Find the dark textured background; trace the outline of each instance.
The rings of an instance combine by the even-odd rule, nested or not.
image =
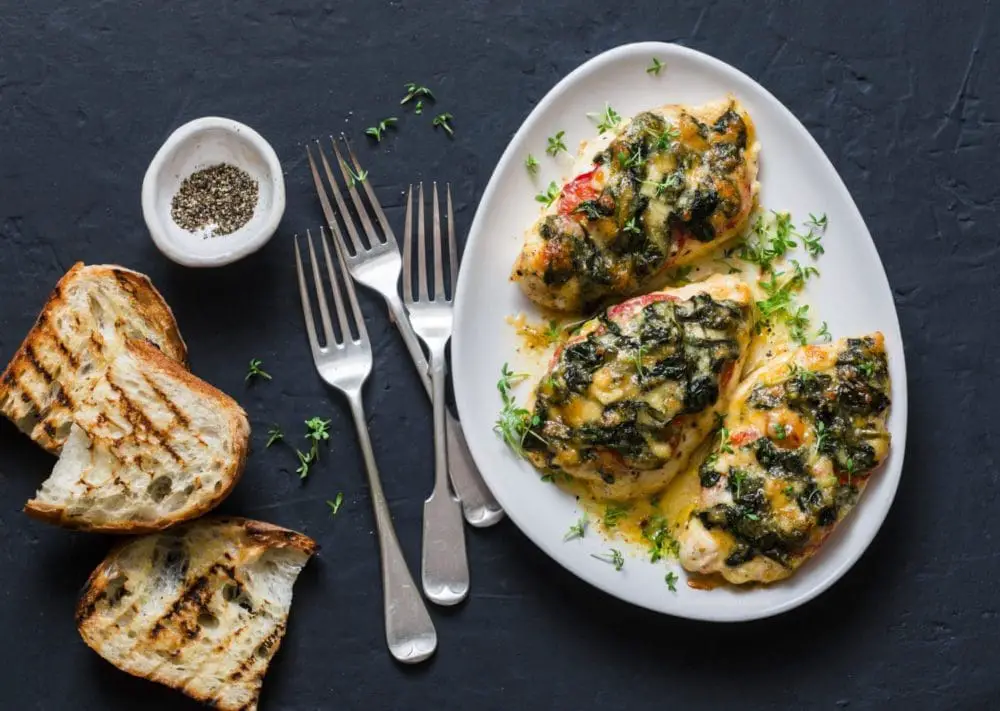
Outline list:
[[[11,357],[57,278],[75,261],[120,263],[147,272],[172,304],[190,347],[194,371],[240,399],[255,425],[254,451],[245,478],[223,508],[306,531],[324,546],[298,582],[289,633],[265,683],[263,709],[851,708],[1000,708],[996,426],[998,323],[998,122],[1000,118],[1000,9],[988,1],[682,2],[261,2],[62,2],[0,2],[0,364]],[[886,267],[902,323],[910,375],[910,428],[902,486],[884,528],[858,565],[827,594],[782,618],[730,626],[687,622],[633,609],[579,583],[532,546],[510,523],[468,535],[474,582],[470,601],[455,611],[435,611],[441,646],[433,662],[413,670],[396,666],[384,649],[376,549],[358,452],[344,405],[313,374],[293,285],[290,236],[320,221],[300,142],[325,132],[347,130],[362,145],[362,157],[385,204],[398,206],[401,185],[419,178],[453,181],[460,226],[467,228],[492,168],[525,115],[557,80],[594,54],[622,43],[648,39],[675,41],[716,55],[759,80],[804,121],[838,168],[864,214]],[[180,695],[118,672],[82,645],[71,618],[77,589],[111,544],[104,537],[70,533],[28,520],[19,510],[54,461],[2,422],[0,448],[0,709],[197,709]],[[273,143],[286,169],[288,208],[278,234],[264,251],[230,268],[197,272],[175,266],[154,250],[141,218],[139,195],[144,169],[161,142],[182,122],[210,113],[250,123]],[[400,343],[375,302],[365,304],[380,359],[367,393],[374,444],[408,560],[417,564],[421,503],[431,484],[429,413]],[[272,421],[293,430],[314,413],[334,418],[333,454],[300,486],[288,451],[262,448]],[[439,102],[419,118],[395,105],[407,80],[433,86]],[[399,131],[377,148],[363,145],[360,130],[391,113],[401,117]],[[276,379],[247,388],[242,377],[250,357],[261,357]],[[438,111],[454,113],[454,142],[429,127]],[[343,489],[345,508],[331,521],[323,501]]]

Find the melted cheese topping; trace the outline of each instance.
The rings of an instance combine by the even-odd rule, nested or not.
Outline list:
[[[743,231],[757,199],[757,145],[752,119],[734,98],[695,107],[668,106],[639,114],[609,138],[582,147],[585,164],[576,177],[563,186],[559,197],[530,231],[511,275],[538,304],[561,311],[577,311],[606,297],[627,295],[653,286],[672,267],[686,265],[728,242]]]
[[[681,535],[680,559],[686,569],[702,574],[719,573],[730,583],[771,582],[788,576],[816,551],[832,530],[856,504],[871,473],[887,456],[890,438],[887,429],[889,379],[882,335],[878,333],[858,339],[845,339],[827,346],[806,346],[779,356],[746,378],[733,398],[720,440],[699,470],[701,491],[698,503]]]
[[[596,496],[612,499],[631,499],[663,488],[686,464],[692,453],[710,432],[735,386],[749,340],[751,295],[746,285],[736,278],[718,276],[696,285],[652,294],[625,302],[588,322],[562,346],[536,391],[533,434],[525,443],[529,458],[542,472],[563,474],[583,481]]]

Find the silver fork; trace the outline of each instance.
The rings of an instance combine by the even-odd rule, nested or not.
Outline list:
[[[298,279],[308,337],[316,367],[322,379],[347,397],[355,424],[365,463],[378,535],[382,573],[386,640],[391,653],[399,662],[416,663],[425,660],[434,653],[437,643],[436,630],[406,564],[396,536],[376,465],[365,418],[361,394],[362,386],[372,369],[372,353],[362,314],[351,282],[343,266],[343,256],[337,247],[341,274],[353,316],[352,321],[347,315],[326,238],[321,227],[320,236],[340,330],[340,339],[335,335],[311,235],[307,230],[306,237],[325,343],[321,346],[318,342],[309,294],[297,236],[294,242]],[[358,337],[352,336],[351,320]]]
[[[450,291],[445,292],[442,239],[437,184],[433,183],[433,294],[429,296],[425,246],[424,193],[422,182],[419,187],[417,246],[418,272],[418,296],[414,300],[412,284],[412,185],[408,191],[402,267],[403,279],[403,299],[407,307],[413,329],[426,345],[430,354],[435,450],[435,482],[433,492],[424,504],[424,522],[422,576],[424,592],[432,600],[441,604],[456,604],[468,594],[469,576],[460,504],[452,495],[448,482],[445,434],[445,389],[446,367],[445,350],[451,335],[453,322],[451,297],[454,293],[456,276],[454,262],[450,274]],[[454,235],[449,233],[451,253],[454,256]],[[449,223],[452,218],[449,201]]]
[[[362,240],[349,212],[325,153],[317,140],[316,148],[333,196],[349,235],[352,249],[347,248],[337,224],[332,207],[311,150],[306,146],[308,158],[316,189],[329,227],[341,245],[350,273],[357,281],[381,295],[416,367],[428,396],[432,393],[427,361],[405,313],[398,291],[401,266],[401,260],[396,240],[378,200],[368,181],[355,178],[364,174],[349,144],[348,153],[353,166],[353,176],[332,137],[331,142],[344,181],[368,241],[367,245]],[[456,493],[461,501],[466,520],[473,526],[484,527],[497,523],[503,516],[503,512],[476,470],[459,422],[446,411],[446,423],[449,473]],[[355,185],[361,183],[381,229],[382,239],[371,220]],[[449,257],[452,273],[458,272],[453,223],[448,222],[451,250]],[[449,215],[451,205],[449,192]]]

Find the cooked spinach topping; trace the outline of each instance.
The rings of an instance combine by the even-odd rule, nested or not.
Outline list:
[[[815,434],[810,444],[804,444],[784,426],[769,435],[739,445],[745,451],[752,454],[752,466],[719,469],[718,449],[698,469],[702,487],[716,487],[723,478],[733,503],[718,504],[696,514],[706,527],[727,530],[737,541],[725,563],[736,567],[760,554],[786,566],[811,543],[814,529],[833,526],[856,501],[860,484],[878,463],[872,440],[887,437],[881,418],[889,405],[889,379],[885,354],[870,337],[846,340],[833,368],[818,372],[791,365],[787,377],[778,383],[756,386],[746,401],[751,408],[765,412],[787,407]],[[831,461],[836,479],[834,485],[816,479],[809,463],[817,455]],[[775,505],[782,506],[788,499],[801,515],[776,515]],[[768,481],[777,481],[782,498],[766,493]]]
[[[544,274],[546,284],[557,286],[574,277],[580,281],[582,303],[591,304],[610,292],[623,293],[636,289],[641,282],[662,271],[688,238],[707,243],[716,239],[720,230],[730,229],[733,219],[746,207],[739,169],[744,163],[748,128],[741,114],[731,106],[709,127],[684,111],[670,122],[653,112],[642,112],[622,127],[608,147],[593,157],[595,170],[602,171],[600,180],[587,173],[564,188],[557,215],[546,216],[540,228],[540,236],[547,241],[546,254],[553,263]],[[606,121],[601,125],[608,130],[613,124]]]
[[[704,293],[683,301],[657,300],[638,306],[627,303],[619,308],[636,309],[633,313],[616,315],[614,309],[592,321],[584,337],[569,343],[560,351],[556,364],[537,389],[533,419],[538,436],[524,439],[524,447],[546,458],[543,466],[558,467],[554,460],[558,454],[573,453],[581,462],[601,460],[599,473],[609,484],[624,470],[644,470],[662,467],[672,454],[661,446],[675,444],[690,418],[713,408],[718,397],[722,377],[739,356],[738,334],[748,327],[749,309],[730,301],[714,299]],[[583,405],[592,408],[591,415],[581,420],[578,412]]]

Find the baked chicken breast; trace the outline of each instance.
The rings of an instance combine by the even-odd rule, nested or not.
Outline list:
[[[890,381],[882,333],[877,332],[860,338],[843,339],[831,345],[807,346],[779,356],[744,379],[732,401],[718,444],[700,468],[701,496],[680,538],[680,561],[687,570],[703,574],[719,574],[731,583],[772,582],[788,577],[817,551],[826,538],[855,506],[875,468],[886,458],[891,441],[886,425],[890,402]]]
[[[585,323],[557,352],[537,388],[531,429],[524,441],[525,454],[540,471],[551,474],[560,472],[586,483],[600,498],[627,499],[660,489],[685,466],[695,448],[710,433],[736,385],[749,342],[752,295],[747,285],[734,276],[714,276],[702,282],[629,299]]]
[[[730,98],[695,107],[670,105],[638,114],[616,132],[582,147],[576,176],[562,187],[560,195],[527,232],[525,243],[510,277],[519,283],[528,297],[542,306],[562,312],[580,312],[608,298],[627,296],[655,287],[670,268],[688,264],[741,234],[747,225],[758,192],[757,161],[759,146],[751,117],[736,99]]]

